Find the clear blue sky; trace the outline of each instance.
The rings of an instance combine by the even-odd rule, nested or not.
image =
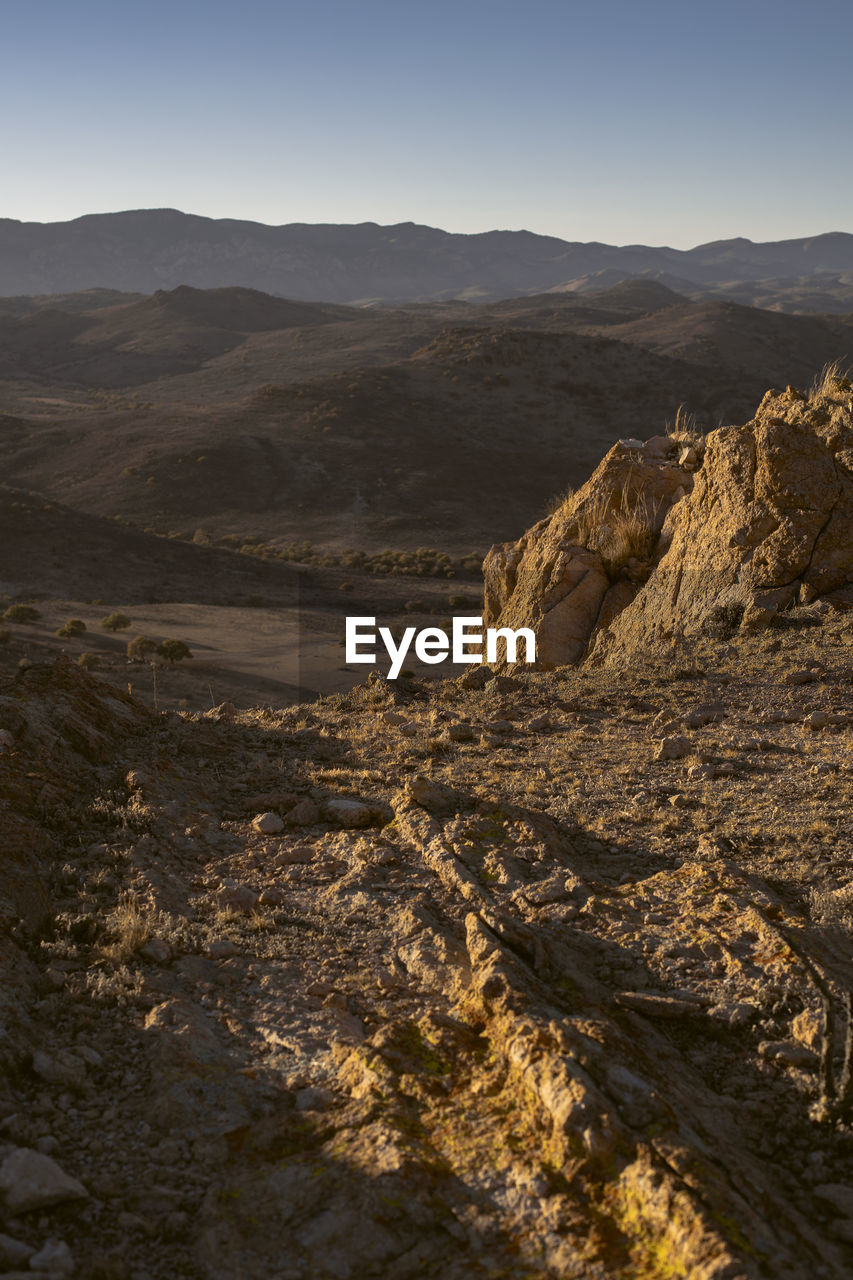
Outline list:
[[[47,222],[127,208],[170,207],[201,214],[272,222],[421,222],[454,231],[525,228],[574,240],[689,245],[739,234],[757,241],[853,229],[853,4],[848,0],[717,0],[714,4],[679,0],[518,0],[394,0],[242,0],[149,0],[133,5],[95,0],[0,0],[0,96],[4,125],[0,139],[0,216]]]

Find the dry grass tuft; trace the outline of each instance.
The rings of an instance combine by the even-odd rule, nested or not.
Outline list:
[[[821,371],[816,377],[810,389],[808,398],[811,403],[817,403],[827,400],[835,400],[842,396],[849,396],[853,388],[850,376],[851,370],[842,366],[840,361],[836,360],[823,366]]]
[[[598,495],[590,502],[580,507],[575,518],[576,537],[580,544],[601,554],[608,576],[614,577],[633,558],[644,562],[652,556],[658,537],[658,506],[650,502],[638,487],[627,487],[618,495]]]
[[[703,453],[705,444],[705,433],[699,424],[694,412],[688,411],[683,403],[676,410],[675,420],[671,421],[667,420],[665,427],[666,434],[680,445],[693,447],[701,457]]]
[[[120,963],[127,960],[151,937],[154,920],[151,912],[142,907],[134,894],[130,892],[121,894],[116,906],[106,919],[111,938],[105,949],[105,954],[114,961]]]

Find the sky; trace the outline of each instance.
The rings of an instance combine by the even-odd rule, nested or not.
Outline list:
[[[302,0],[168,0],[124,6],[95,0],[0,0],[0,217],[46,222],[123,209],[170,207],[202,215],[268,222],[416,222],[459,232],[522,228],[571,240],[684,247],[737,235],[760,241],[853,230],[853,66],[853,4],[848,0],[716,0],[714,4],[664,0],[454,0]]]

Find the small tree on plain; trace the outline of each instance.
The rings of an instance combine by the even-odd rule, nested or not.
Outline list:
[[[164,661],[173,664],[186,659],[191,659],[193,655],[189,647],[183,641],[174,639],[164,639],[157,647],[157,654]]]
[[[138,662],[142,662],[151,658],[157,651],[157,642],[148,636],[142,635],[138,635],[127,644],[127,656],[131,661]]]
[[[86,625],[81,619],[70,619],[64,623],[62,627],[57,630],[56,635],[62,638],[72,638],[80,636],[87,630]]]
[[[113,632],[126,629],[131,625],[131,619],[124,614],[119,612],[114,612],[102,619],[100,623],[101,628]]]

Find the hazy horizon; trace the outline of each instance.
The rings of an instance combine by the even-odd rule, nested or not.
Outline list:
[[[450,235],[484,235],[492,233],[526,233],[538,236],[550,236],[555,234],[542,231],[530,226],[485,226],[472,230],[464,230],[425,223],[415,218],[402,219],[394,223],[382,223],[370,217],[354,222],[331,223],[323,220],[312,221],[296,220],[280,223],[269,223],[259,219],[226,214],[213,215],[190,209],[179,209],[174,206],[158,205],[117,209],[92,209],[69,218],[43,219],[10,217],[0,210],[0,222],[7,221],[19,222],[23,225],[58,225],[93,217],[109,217],[123,214],[167,212],[216,221],[231,221],[253,223],[263,226],[278,227],[302,225],[311,226],[335,225],[348,226],[371,225],[388,228],[411,226],[423,227]],[[750,236],[725,236],[685,245],[628,241],[617,244],[594,239],[577,243],[600,243],[619,248],[642,247],[660,249],[671,248],[685,250],[700,248],[722,241],[739,240],[757,244],[774,242],[755,241]],[[853,231],[849,231],[836,227],[828,227],[821,230],[806,232],[802,235],[776,237],[774,241],[782,243],[789,240],[812,239],[836,235],[853,235]]]
[[[427,14],[379,0],[353,7],[340,0],[321,0],[312,7],[248,0],[238,10],[221,0],[154,0],[143,10],[116,11],[103,0],[82,0],[76,7],[47,1],[6,14],[0,97],[15,125],[3,139],[4,217],[38,222],[66,221],[102,209],[178,208],[273,225],[412,221],[469,234],[495,227],[529,230],[571,241],[687,247],[740,236],[757,242],[810,236],[851,223],[853,174],[841,158],[847,153],[851,98],[848,52],[853,34],[853,9],[836,1],[737,4],[730,0],[685,12],[674,0],[656,0],[643,7],[619,0],[596,6],[531,0],[523,12],[505,0],[436,1]]]

